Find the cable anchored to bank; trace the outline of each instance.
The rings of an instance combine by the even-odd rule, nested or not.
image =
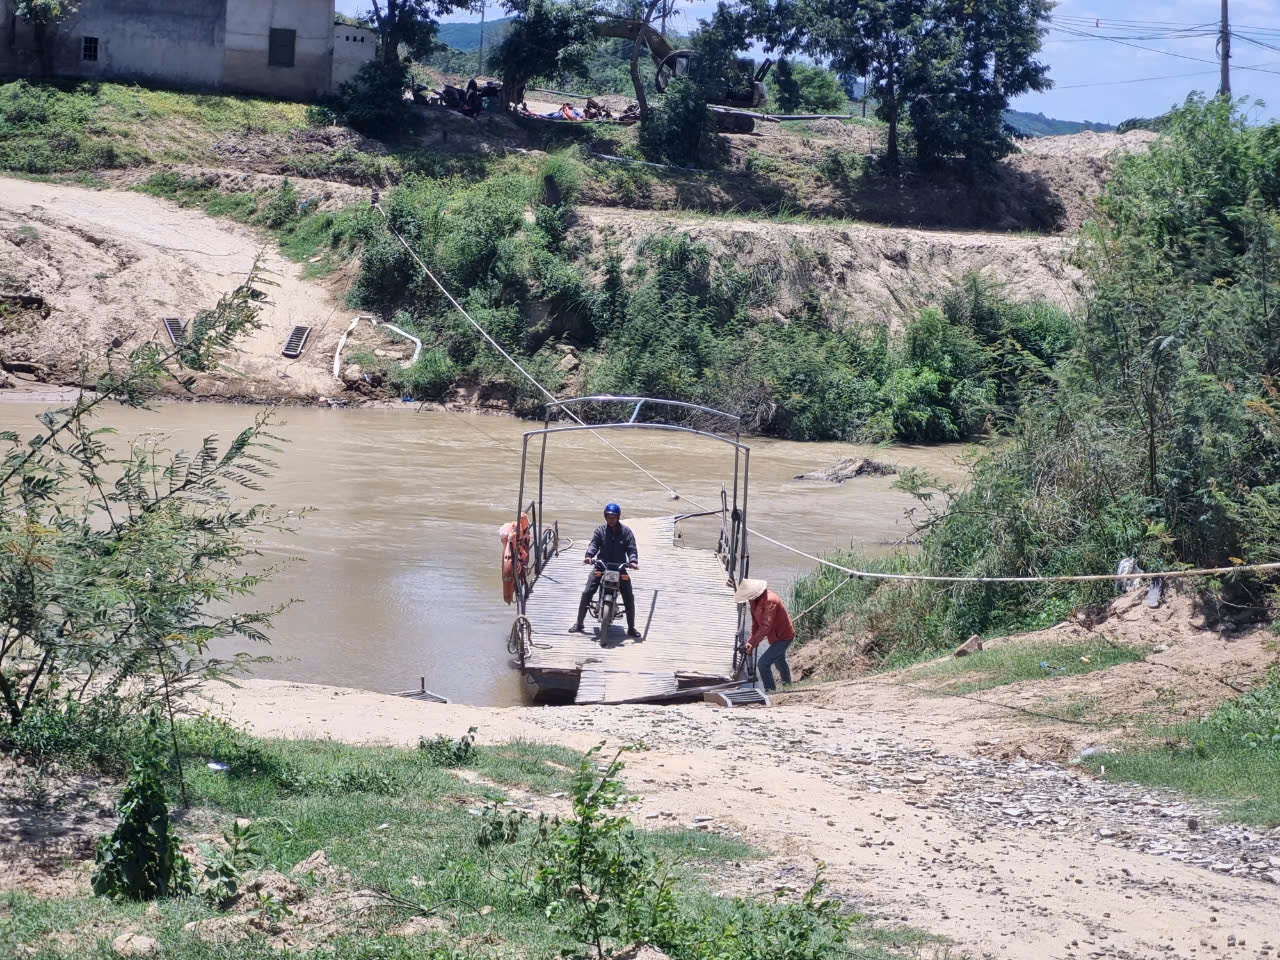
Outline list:
[[[845,573],[849,577],[804,613],[824,602],[854,579],[915,582],[948,583],[1056,583],[1111,582],[1139,580],[1186,579],[1203,576],[1227,576],[1236,574],[1280,570],[1280,562],[1170,571],[1042,576],[975,577],[971,576],[888,573],[858,570],[809,553],[760,532],[758,526],[752,524],[751,535],[819,565]],[[548,390],[483,328],[453,296],[394,227],[375,196],[372,206],[384,217],[387,228],[446,299],[484,339],[549,401],[558,401],[557,397]],[[621,450],[595,430],[588,431],[632,466],[659,485],[675,499],[682,499],[678,491]],[[566,408],[560,408],[580,426],[589,427],[577,414]],[[710,509],[692,498],[684,499],[702,511]]]
[[[751,535],[769,543],[826,567],[844,572],[850,579],[862,579],[951,583],[1032,583],[1111,582],[1140,580],[1185,579],[1202,576],[1229,575],[1242,573],[1280,570],[1280,562],[1253,564],[1242,564],[1226,567],[1106,574],[1055,575],[982,577],[951,575],[901,574],[858,570],[805,552],[761,533],[753,527]]]
[[[375,199],[372,205],[384,218],[387,228],[414,260],[420,268],[451,304],[486,341],[505,359],[511,364],[547,399],[553,401],[558,399],[534,377],[476,321],[435,276],[420,257],[393,226],[387,213]],[[675,499],[681,499],[678,491],[653,474],[593,429],[593,435],[634,467],[664,488]],[[582,426],[588,425],[573,412],[566,410],[569,416]]]

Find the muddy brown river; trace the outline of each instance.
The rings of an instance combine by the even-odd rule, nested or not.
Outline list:
[[[258,592],[261,607],[297,599],[277,620],[267,652],[276,662],[254,668],[257,676],[357,687],[386,692],[415,688],[423,676],[428,689],[456,701],[484,705],[518,704],[523,684],[504,648],[514,611],[501,600],[499,527],[515,515],[522,432],[538,425],[504,417],[404,409],[297,409],[283,410],[278,433],[288,440],[277,472],[254,499],[288,508],[313,508],[294,536],[270,537],[265,544],[266,559],[299,558]],[[792,479],[846,456],[866,455],[958,480],[957,448],[863,447],[839,443],[795,443],[752,439],[749,518],[767,534],[813,553],[856,544],[874,550],[906,533],[903,515],[910,498],[891,489],[892,478],[859,478],[841,485]],[[691,500],[718,505],[721,482],[731,479],[733,450],[710,440],[670,433],[611,433],[610,440],[683,495],[675,504],[667,493],[587,433],[553,437],[549,446],[545,495],[547,520],[559,520],[562,536],[585,542],[609,499],[622,503],[625,517],[692,512]],[[253,421],[255,409],[236,405],[170,403],[147,412],[109,408],[103,419],[127,438],[154,431],[167,435],[169,448],[195,449],[206,433],[228,440]],[[784,589],[809,562],[757,540],[751,544],[752,573]],[[0,404],[0,428],[32,434],[42,404],[12,400]],[[719,520],[687,520],[686,543],[713,547]]]

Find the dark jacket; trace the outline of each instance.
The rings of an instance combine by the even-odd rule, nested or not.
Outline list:
[[[636,539],[632,531],[620,522],[615,530],[611,531],[606,522],[597,527],[585,554],[587,558],[597,557],[607,563],[638,562]]]

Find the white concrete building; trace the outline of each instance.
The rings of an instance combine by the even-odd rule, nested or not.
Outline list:
[[[335,91],[375,55],[376,37],[371,31],[335,23],[335,0],[82,0],[78,11],[50,28],[43,43],[30,25],[14,14],[12,0],[0,0],[6,13],[0,20],[0,73],[9,76],[48,75],[108,80],[134,80],[172,86],[264,94],[300,100],[316,99]]]

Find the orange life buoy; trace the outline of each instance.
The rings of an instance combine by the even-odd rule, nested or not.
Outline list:
[[[522,582],[526,581],[529,552],[532,545],[529,517],[523,512],[518,521],[519,525],[517,533],[515,521],[504,524],[500,530],[500,539],[503,547],[502,558],[502,584],[504,601],[509,605],[514,598],[517,579]]]

